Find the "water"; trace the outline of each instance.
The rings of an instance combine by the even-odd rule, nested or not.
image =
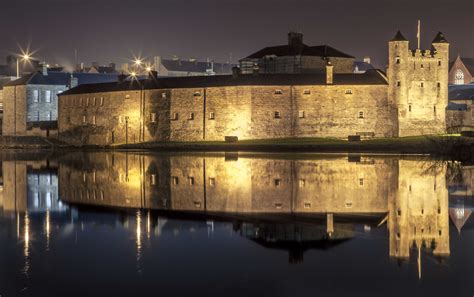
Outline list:
[[[474,166],[457,162],[445,162],[419,156],[280,154],[221,153],[183,154],[115,153],[20,154],[2,155],[2,186],[0,193],[0,296],[7,296],[472,296],[474,292],[474,224],[472,187],[474,179]]]

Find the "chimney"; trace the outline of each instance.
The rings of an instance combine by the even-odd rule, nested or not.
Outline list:
[[[118,83],[120,84],[124,82],[125,82],[125,81],[127,77],[123,72],[119,75],[118,76]]]
[[[78,86],[78,78],[73,76],[73,73],[70,74],[69,88],[73,88]]]
[[[232,77],[235,78],[239,77],[239,76],[241,73],[240,68],[235,66],[236,67],[232,67]]]
[[[47,76],[48,74],[48,65],[44,62],[43,61],[42,68],[42,74],[43,76]]]
[[[368,64],[371,64],[371,58],[369,56],[365,56],[367,57],[364,57],[363,61]]]
[[[294,32],[292,31],[288,33],[288,45],[294,47],[301,46],[303,43],[303,34],[298,32]]]
[[[326,67],[326,84],[333,84],[333,66],[331,62],[329,61],[328,60]]]

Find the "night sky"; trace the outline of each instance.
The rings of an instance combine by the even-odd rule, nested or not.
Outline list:
[[[473,23],[474,0],[261,0],[54,0],[2,0],[0,7],[0,64],[6,54],[18,52],[18,45],[25,47],[30,43],[32,49],[39,51],[34,56],[51,64],[73,65],[74,61],[74,49],[78,49],[79,61],[88,64],[95,60],[103,64],[113,61],[120,65],[135,55],[146,57],[157,55],[168,57],[176,55],[184,59],[193,57],[204,60],[208,57],[217,61],[228,61],[232,52],[233,62],[266,46],[286,44],[288,31],[297,30],[304,33],[304,42],[309,45],[328,44],[360,59],[367,54],[377,67],[385,68],[388,42],[399,28],[411,42],[412,47],[416,44],[416,24],[419,17],[422,22],[422,46],[428,47],[436,32],[442,31],[451,44],[451,59],[458,54],[474,57],[474,32]]]

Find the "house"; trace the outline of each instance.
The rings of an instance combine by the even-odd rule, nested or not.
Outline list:
[[[470,58],[462,57],[459,54],[455,61],[450,63],[449,78],[449,84],[461,85],[466,84],[474,83],[474,58]]]

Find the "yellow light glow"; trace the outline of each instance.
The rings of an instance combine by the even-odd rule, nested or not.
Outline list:
[[[137,59],[134,61],[135,65],[140,66],[142,63],[143,62],[139,59]]]
[[[137,73],[136,72],[132,72],[129,74],[133,77],[136,77]]]
[[[148,72],[151,72],[152,70],[152,68],[150,67],[146,67],[146,71]]]

